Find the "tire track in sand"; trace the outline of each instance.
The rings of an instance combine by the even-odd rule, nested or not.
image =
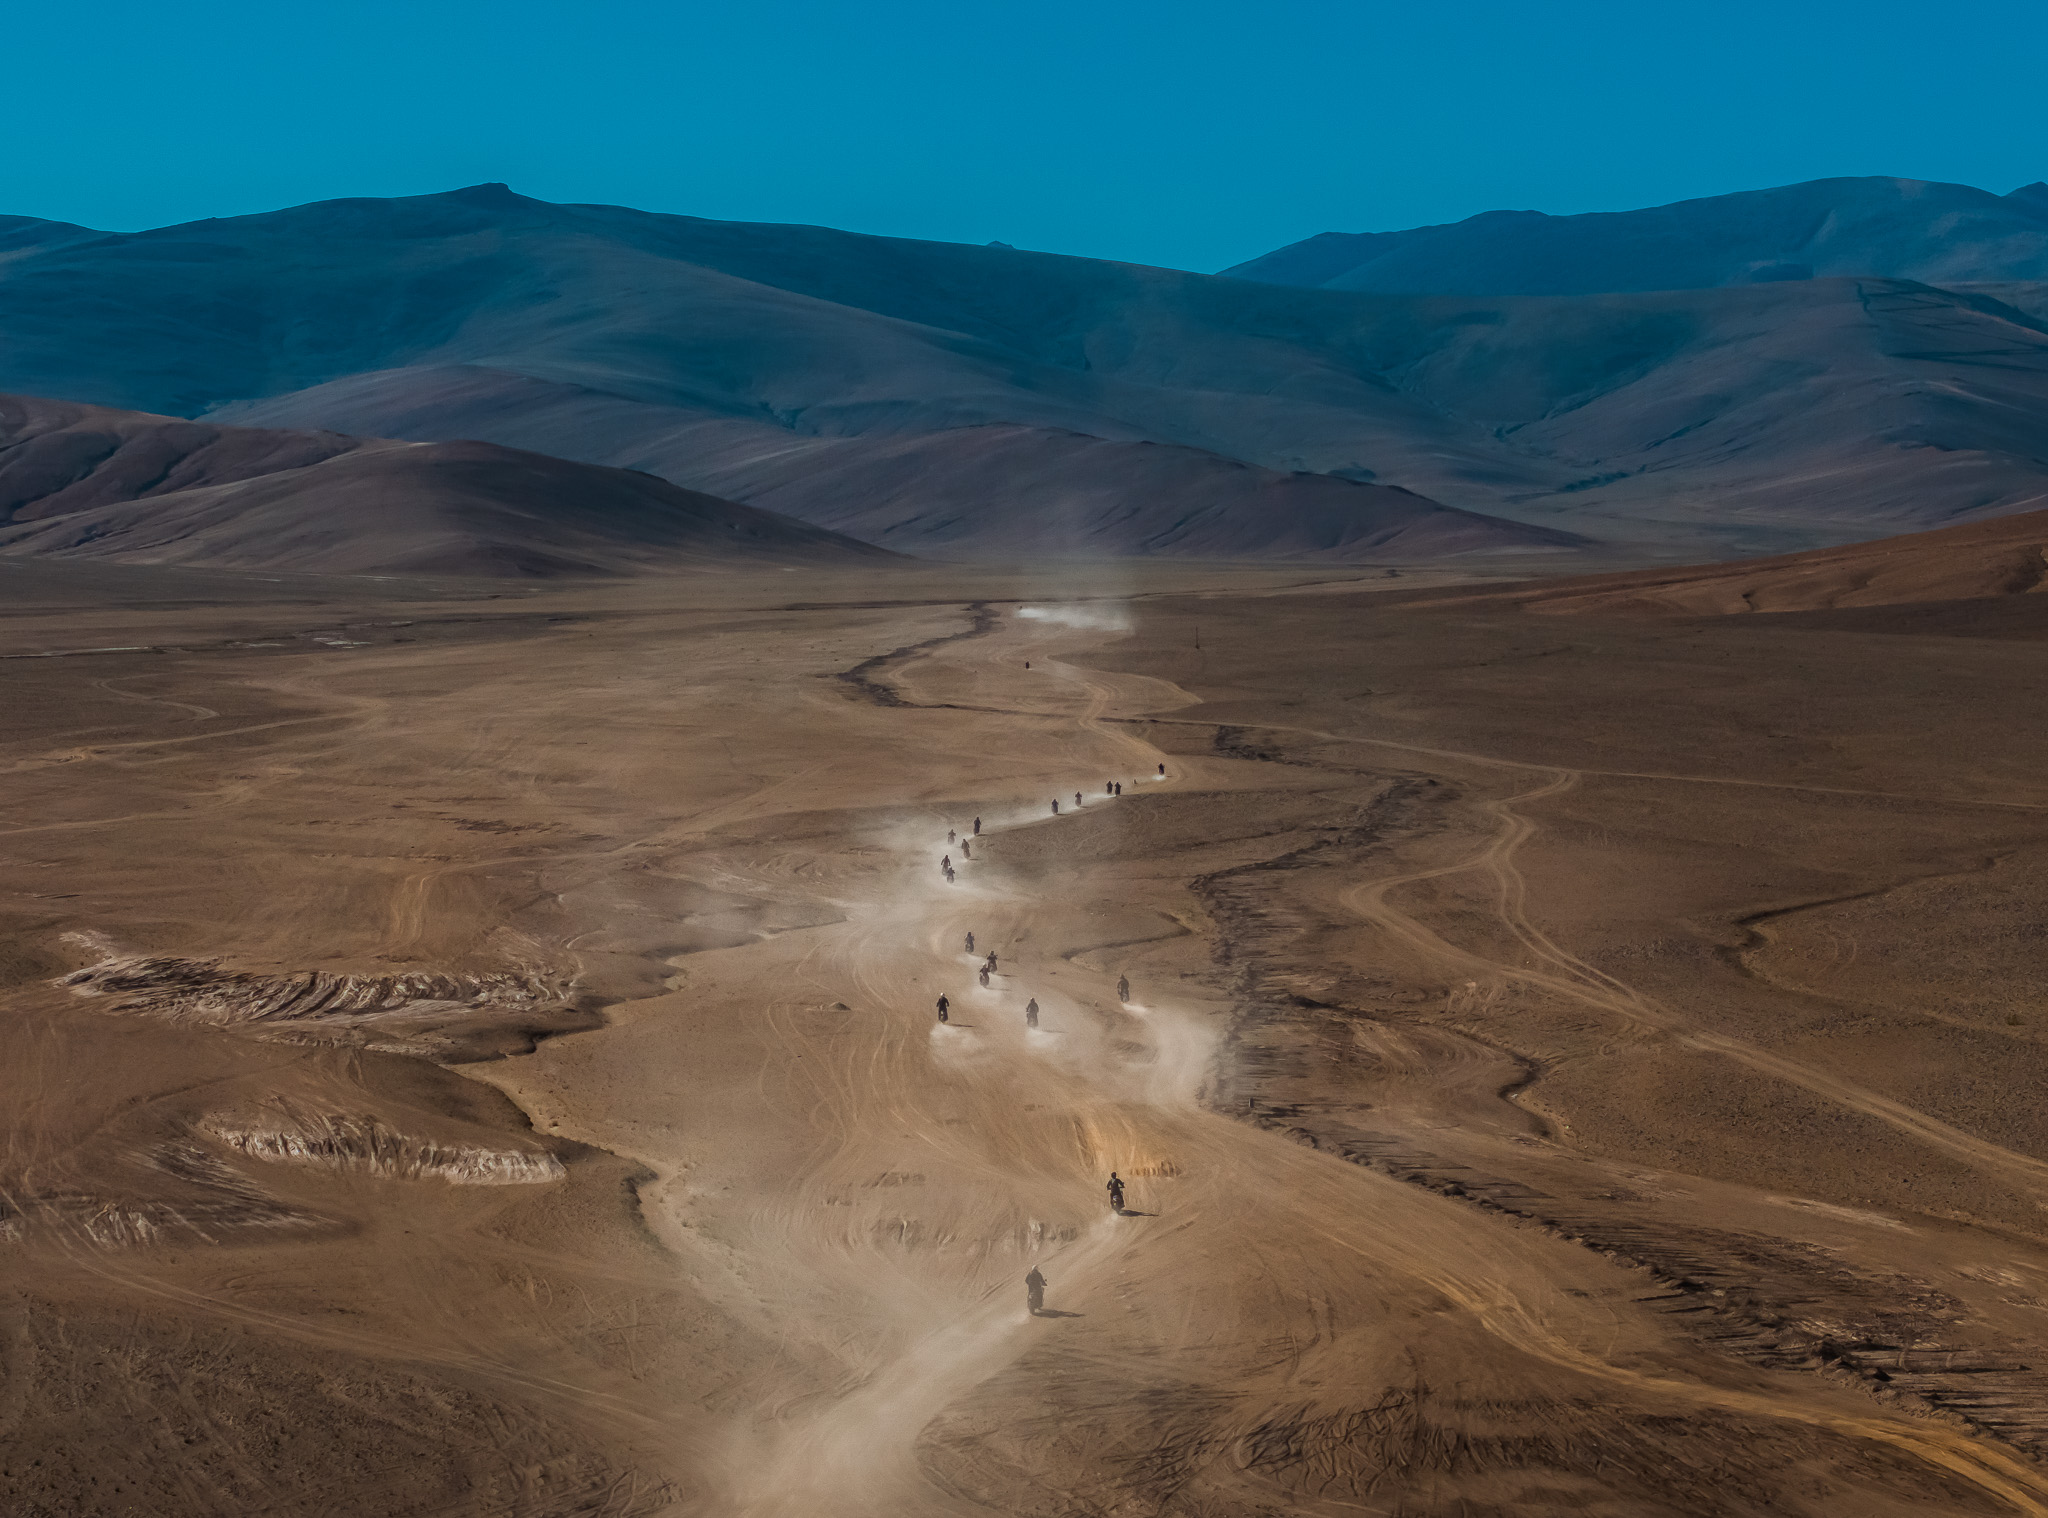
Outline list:
[[[1958,1160],[2048,1198],[2048,1163],[1977,1137],[1907,1105],[1841,1077],[1733,1036],[1699,1029],[1676,1012],[1560,947],[1528,917],[1526,882],[1514,862],[1514,855],[1540,828],[1514,808],[1560,794],[1580,782],[1582,771],[1559,769],[1542,784],[1484,805],[1499,821],[1499,831],[1477,855],[1450,864],[1388,876],[1349,888],[1339,898],[1363,919],[1460,974],[1520,981],[1672,1039],[1688,1048],[1724,1057],[1887,1125]],[[1395,908],[1388,896],[1399,887],[1476,871],[1493,880],[1496,917],[1533,957],[1536,967],[1506,961],[1452,944],[1412,915]]]

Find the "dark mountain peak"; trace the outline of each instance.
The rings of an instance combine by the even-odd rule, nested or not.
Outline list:
[[[1907,278],[1932,283],[2048,279],[2048,186],[2029,186],[2003,197],[1966,185],[1876,176],[1834,178],[1689,200],[1637,210],[1552,216],[1530,211],[1489,211],[1453,224],[1367,234],[1324,234],[1223,271],[1237,278],[1383,294],[1504,295],[1577,295],[1700,288],[1834,276]]]
[[[2048,213],[2048,182],[2035,181],[2011,191],[2003,200],[2028,208]]]
[[[503,182],[486,182],[423,198],[442,200],[451,203],[488,209],[514,210],[550,204],[519,195]]]
[[[56,236],[77,235],[100,235],[90,229],[71,223],[27,216],[0,215],[0,237],[18,237],[30,240],[40,240]]]
[[[453,237],[505,228],[531,228],[555,223],[574,214],[571,209],[519,195],[503,183],[487,183],[446,191],[406,197],[346,197],[312,202],[275,211],[179,224],[133,234],[134,239],[157,244],[236,241],[254,245],[275,240],[323,243],[338,241],[408,241]]]
[[[0,215],[0,253],[98,238],[107,234],[71,223],[24,216]]]

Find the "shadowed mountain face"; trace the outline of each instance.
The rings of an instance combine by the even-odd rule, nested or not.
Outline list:
[[[1298,288],[1040,254],[541,203],[487,186],[416,199],[343,201],[138,234],[54,241],[0,265],[0,385],[232,422],[429,440],[475,438],[633,469],[868,535],[954,551],[1120,552],[1377,553],[1396,500],[1433,512],[1435,502],[1551,528],[1652,540],[1700,555],[1796,548],[2030,507],[2048,491],[2048,331],[2021,283],[1989,296],[1894,279],[1832,279],[1574,298],[1393,296]],[[1527,533],[1462,519],[1452,537],[1463,547],[1537,547]],[[1303,472],[1338,478],[1310,487],[1241,474],[1239,463],[1286,479]],[[1339,486],[1400,486],[1425,502]]]
[[[1306,559],[1425,558],[1461,553],[1557,550],[1580,541],[1569,532],[1448,508],[1404,489],[1321,474],[1260,468],[1198,449],[1140,441],[1112,441],[1064,429],[987,424],[930,431],[820,437],[688,407],[663,407],[471,366],[370,374],[238,412],[262,419],[324,414],[366,431],[518,438],[550,452],[605,457],[906,552],[1051,558],[1097,554]]]
[[[25,397],[0,396],[0,553],[320,572],[547,576],[730,565],[888,562],[893,556],[862,543],[764,511],[684,490],[648,475],[575,463],[478,442],[419,444],[318,433],[226,427]]]
[[[1532,211],[1493,211],[1453,224],[1382,233],[1325,233],[1224,271],[1237,277],[1283,284],[1380,293],[1569,295],[1697,288],[1839,276],[1878,276],[1938,283],[2048,279],[2048,185],[2034,183],[2003,197],[1962,185],[1870,177],[1832,179],[1689,201],[1631,212],[1552,216]]]
[[[1462,553],[1554,550],[1580,541],[1569,534],[1445,507],[1408,491],[1317,474],[1262,469],[1199,450],[1145,442],[1114,442],[1057,430],[990,425],[924,434],[814,440],[764,456],[735,457],[709,474],[750,499],[883,545],[934,549],[963,548],[1029,558],[1080,554],[1183,554],[1206,558],[1274,557],[1287,559],[1432,558]],[[1031,502],[1031,509],[987,515],[992,500]]]

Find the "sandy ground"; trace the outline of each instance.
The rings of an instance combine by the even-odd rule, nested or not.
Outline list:
[[[1936,625],[1869,612],[1644,624],[1409,603],[1400,583],[1190,567],[1136,573],[753,574],[510,595],[459,585],[19,570],[0,630],[0,1109],[5,1125],[0,1507],[19,1514],[1327,1515],[2048,1513],[2048,1136],[2040,902],[2048,847],[2043,613],[1996,607]]]

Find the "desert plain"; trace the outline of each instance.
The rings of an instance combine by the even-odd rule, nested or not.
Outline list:
[[[23,560],[0,563],[0,1119],[3,1123],[0,1509],[29,1515],[1123,1515],[2048,1514],[2048,999],[2041,991],[2048,597],[2020,595],[1725,615],[1702,600],[1531,580],[1511,561],[1452,570],[1167,564],[750,568],[580,583],[302,576]]]

